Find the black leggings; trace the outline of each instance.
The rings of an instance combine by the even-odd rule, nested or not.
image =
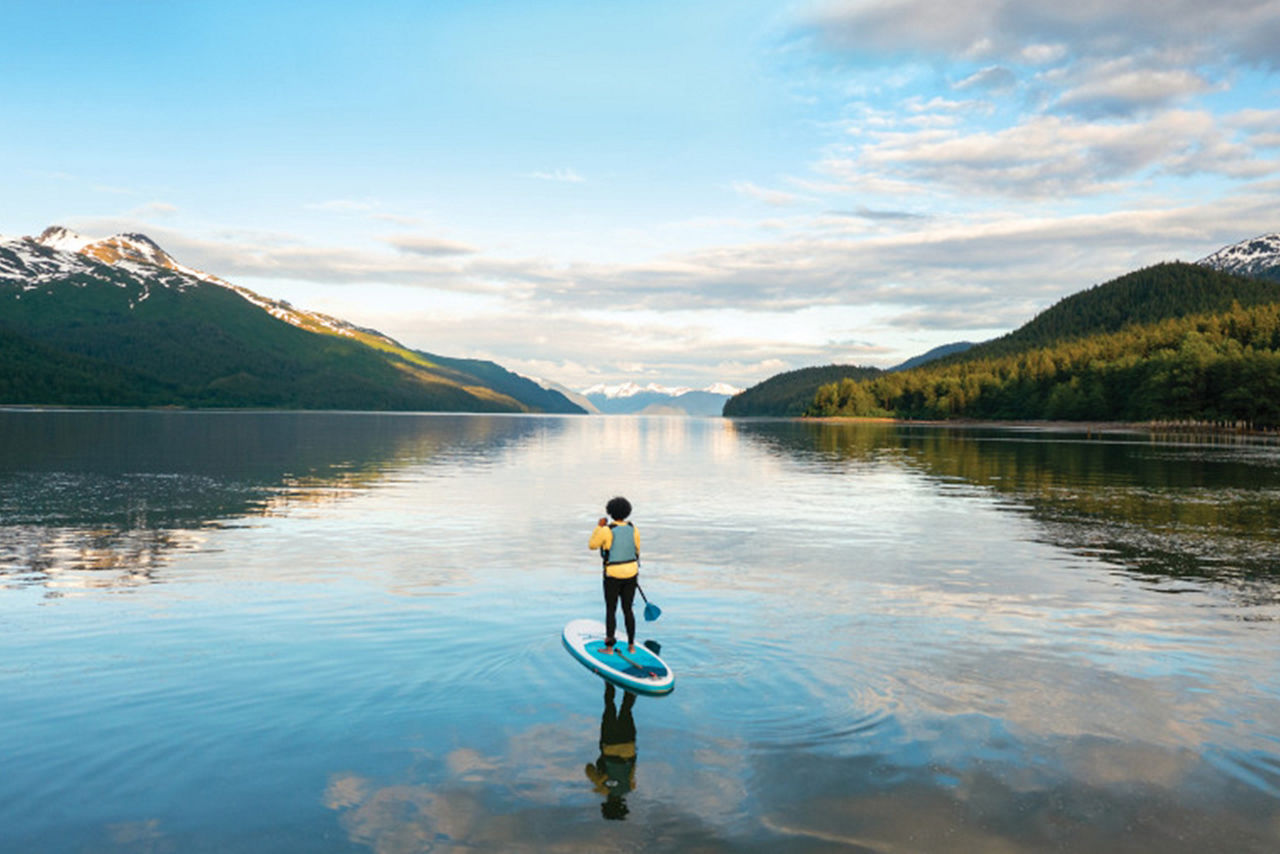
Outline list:
[[[610,645],[614,644],[616,633],[616,608],[619,598],[621,599],[625,624],[629,645],[634,645],[635,635],[635,619],[632,609],[638,582],[638,576],[622,579],[605,575],[603,585],[606,609],[606,643]]]

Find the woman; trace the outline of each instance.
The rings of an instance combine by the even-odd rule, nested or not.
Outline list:
[[[601,517],[589,540],[588,547],[593,550],[599,550],[604,562],[604,592],[606,611],[606,647],[613,653],[616,633],[616,606],[621,599],[628,640],[628,652],[635,654],[635,619],[632,609],[638,581],[640,541],[638,532],[628,520],[632,510],[629,500],[619,496],[611,499],[606,506],[607,517]]]

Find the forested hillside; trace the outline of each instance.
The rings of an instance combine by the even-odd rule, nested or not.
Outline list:
[[[167,390],[154,380],[117,366],[53,349],[0,327],[0,403],[27,403],[53,400],[62,405],[95,406],[139,406],[161,402]]]
[[[863,382],[845,381],[822,386],[807,414],[818,416],[892,416],[906,418],[1051,419],[1137,421],[1180,418],[1219,421],[1245,421],[1259,427],[1280,426],[1280,303],[1234,307],[1224,312],[1177,317],[1104,334],[1072,338],[1047,347],[931,365],[903,373],[885,374]]]
[[[829,365],[803,368],[776,375],[733,396],[724,405],[723,414],[728,417],[760,416],[791,417],[802,415],[810,407],[819,388],[828,383],[837,383],[844,379],[862,380],[882,373],[878,368],[844,365]]]
[[[360,329],[333,318],[306,313],[181,266],[139,234],[112,238],[125,247],[149,249],[157,264],[131,256],[110,264],[89,249],[68,253],[27,238],[0,244],[0,404],[241,407],[516,412],[582,412],[563,396],[489,362],[441,357],[408,349],[373,330]]]
[[[1166,263],[1143,269],[1063,299],[1014,332],[911,370],[824,383],[804,413],[816,416],[886,416],[906,418],[1117,420],[1189,419],[1246,422],[1267,427],[1280,425],[1280,283],[1228,274],[1201,265]]]
[[[1130,326],[1150,324],[1164,319],[1229,310],[1234,305],[1248,306],[1280,301],[1280,283],[1233,275],[1195,264],[1172,262],[1148,267],[1066,297],[1013,332],[977,345],[960,354],[950,357],[951,362],[1024,351],[1074,338],[1118,331]]]

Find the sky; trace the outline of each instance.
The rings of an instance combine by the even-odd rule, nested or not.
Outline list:
[[[494,2],[77,2],[6,0],[0,14],[0,236],[35,235],[53,223],[96,237],[142,231],[182,262],[273,297],[378,329],[419,350],[482,359],[579,389],[602,383],[748,386],[787,369],[832,363],[890,366],[945,342],[983,340],[1017,327],[1062,297],[1161,260],[1196,260],[1224,246],[1280,227],[1280,0],[918,0]]]

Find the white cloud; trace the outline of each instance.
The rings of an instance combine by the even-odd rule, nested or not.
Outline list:
[[[335,199],[304,205],[305,209],[324,212],[345,213],[364,213],[374,210],[376,206],[373,202],[347,199]]]
[[[1115,116],[1129,116],[1141,110],[1162,107],[1215,89],[1201,74],[1184,68],[1165,69],[1141,67],[1130,58],[1088,66],[1079,72],[1053,104],[1055,110],[1093,118]]]
[[[1003,304],[982,309],[976,307],[972,309],[936,309],[910,310],[890,318],[888,322],[891,326],[912,330],[942,330],[962,332],[984,329],[1012,329],[1029,320],[1026,304]]]
[[[801,201],[802,197],[794,193],[761,187],[749,181],[738,181],[733,184],[734,191],[740,195],[749,198],[774,206],[788,206],[793,205]]]
[[[435,257],[465,255],[475,254],[477,250],[473,247],[460,242],[422,235],[394,235],[383,238],[386,243],[403,252],[428,257]]]
[[[886,209],[874,209],[864,206],[857,206],[856,208],[847,210],[832,210],[825,212],[826,216],[861,219],[874,221],[891,222],[911,222],[926,219],[925,215],[909,211]]]
[[[374,213],[370,218],[374,220],[388,222],[398,225],[405,226],[414,227],[422,225],[423,221],[420,217],[407,215],[388,213]]]
[[[1058,116],[1034,116],[1018,124],[993,131],[945,130],[883,132],[871,135],[864,145],[836,150],[819,167],[847,183],[851,190],[864,191],[871,176],[883,181],[942,188],[958,193],[1031,198],[1051,198],[1119,191],[1129,182],[1149,174],[1212,174],[1231,177],[1255,177],[1273,173],[1280,164],[1261,157],[1248,145],[1230,137],[1222,130],[1223,120],[1204,111],[1169,110],[1142,121],[1094,123]]]
[[[1068,53],[1067,45],[1060,44],[1034,44],[1023,47],[1016,56],[1019,60],[1033,66],[1043,66],[1055,63],[1066,57]]]
[[[1008,68],[1001,66],[988,66],[974,73],[953,85],[956,90],[979,89],[997,93],[1005,93],[1013,91],[1017,85],[1018,80],[1016,74]]]
[[[795,224],[768,241],[728,243],[628,264],[557,263],[543,258],[507,258],[427,234],[387,237],[383,251],[336,245],[317,246],[289,234],[225,232],[197,239],[137,217],[69,221],[66,225],[94,235],[136,230],[149,234],[180,261],[263,292],[380,329],[412,346],[443,353],[489,358],[524,372],[570,382],[574,375],[597,381],[642,374],[660,382],[701,386],[720,380],[749,385],[780,361],[789,367],[843,360],[892,364],[927,348],[903,342],[903,329],[945,331],[947,339],[978,338],[1023,322],[1064,295],[1160,260],[1199,258],[1226,244],[1274,228],[1280,181],[1255,180],[1220,198],[1189,203],[1160,198],[1105,213],[1066,215],[1017,203],[1002,212],[917,216],[855,204],[848,211],[795,218]],[[1143,135],[1136,123],[1111,126],[1114,137],[1094,138],[1100,127],[1056,117],[1038,119],[1049,124],[969,142],[954,133],[928,135],[922,151],[911,134],[882,137],[881,167],[909,174],[968,163],[971,175],[950,185],[996,181],[1010,150],[1035,145],[1043,158],[1062,158],[1083,145],[1093,158],[1116,160],[1118,173],[1137,168],[1202,169],[1193,158],[1249,164],[1230,148],[1230,133],[1270,133],[1280,115],[1261,110],[1238,115],[1232,128],[1197,114],[1170,114],[1166,120],[1191,126],[1206,143],[1190,152],[1167,142],[1170,132]],[[300,297],[297,282],[327,293],[330,303],[315,305]],[[1065,185],[1084,179],[1050,171],[1045,174]]]
[[[1270,68],[1280,67],[1280,3],[1275,0],[1219,0],[1213,4],[1195,0],[1073,0],[952,0],[946,4],[927,0],[834,0],[820,5],[810,22],[820,37],[834,49],[878,56],[915,53],[950,58],[998,58],[1043,63],[1067,57],[1119,58],[1154,51],[1178,51],[1203,61],[1233,59]]]
[[[569,168],[561,168],[547,171],[537,171],[530,173],[529,177],[542,180],[570,183],[583,183],[586,179],[574,170]]]
[[[1252,145],[1258,148],[1273,148],[1280,147],[1280,110],[1245,109],[1230,117],[1225,124],[1245,134]]]
[[[153,201],[133,209],[129,214],[138,218],[159,217],[168,217],[178,213],[180,209],[176,206],[169,203],[158,201]]]

